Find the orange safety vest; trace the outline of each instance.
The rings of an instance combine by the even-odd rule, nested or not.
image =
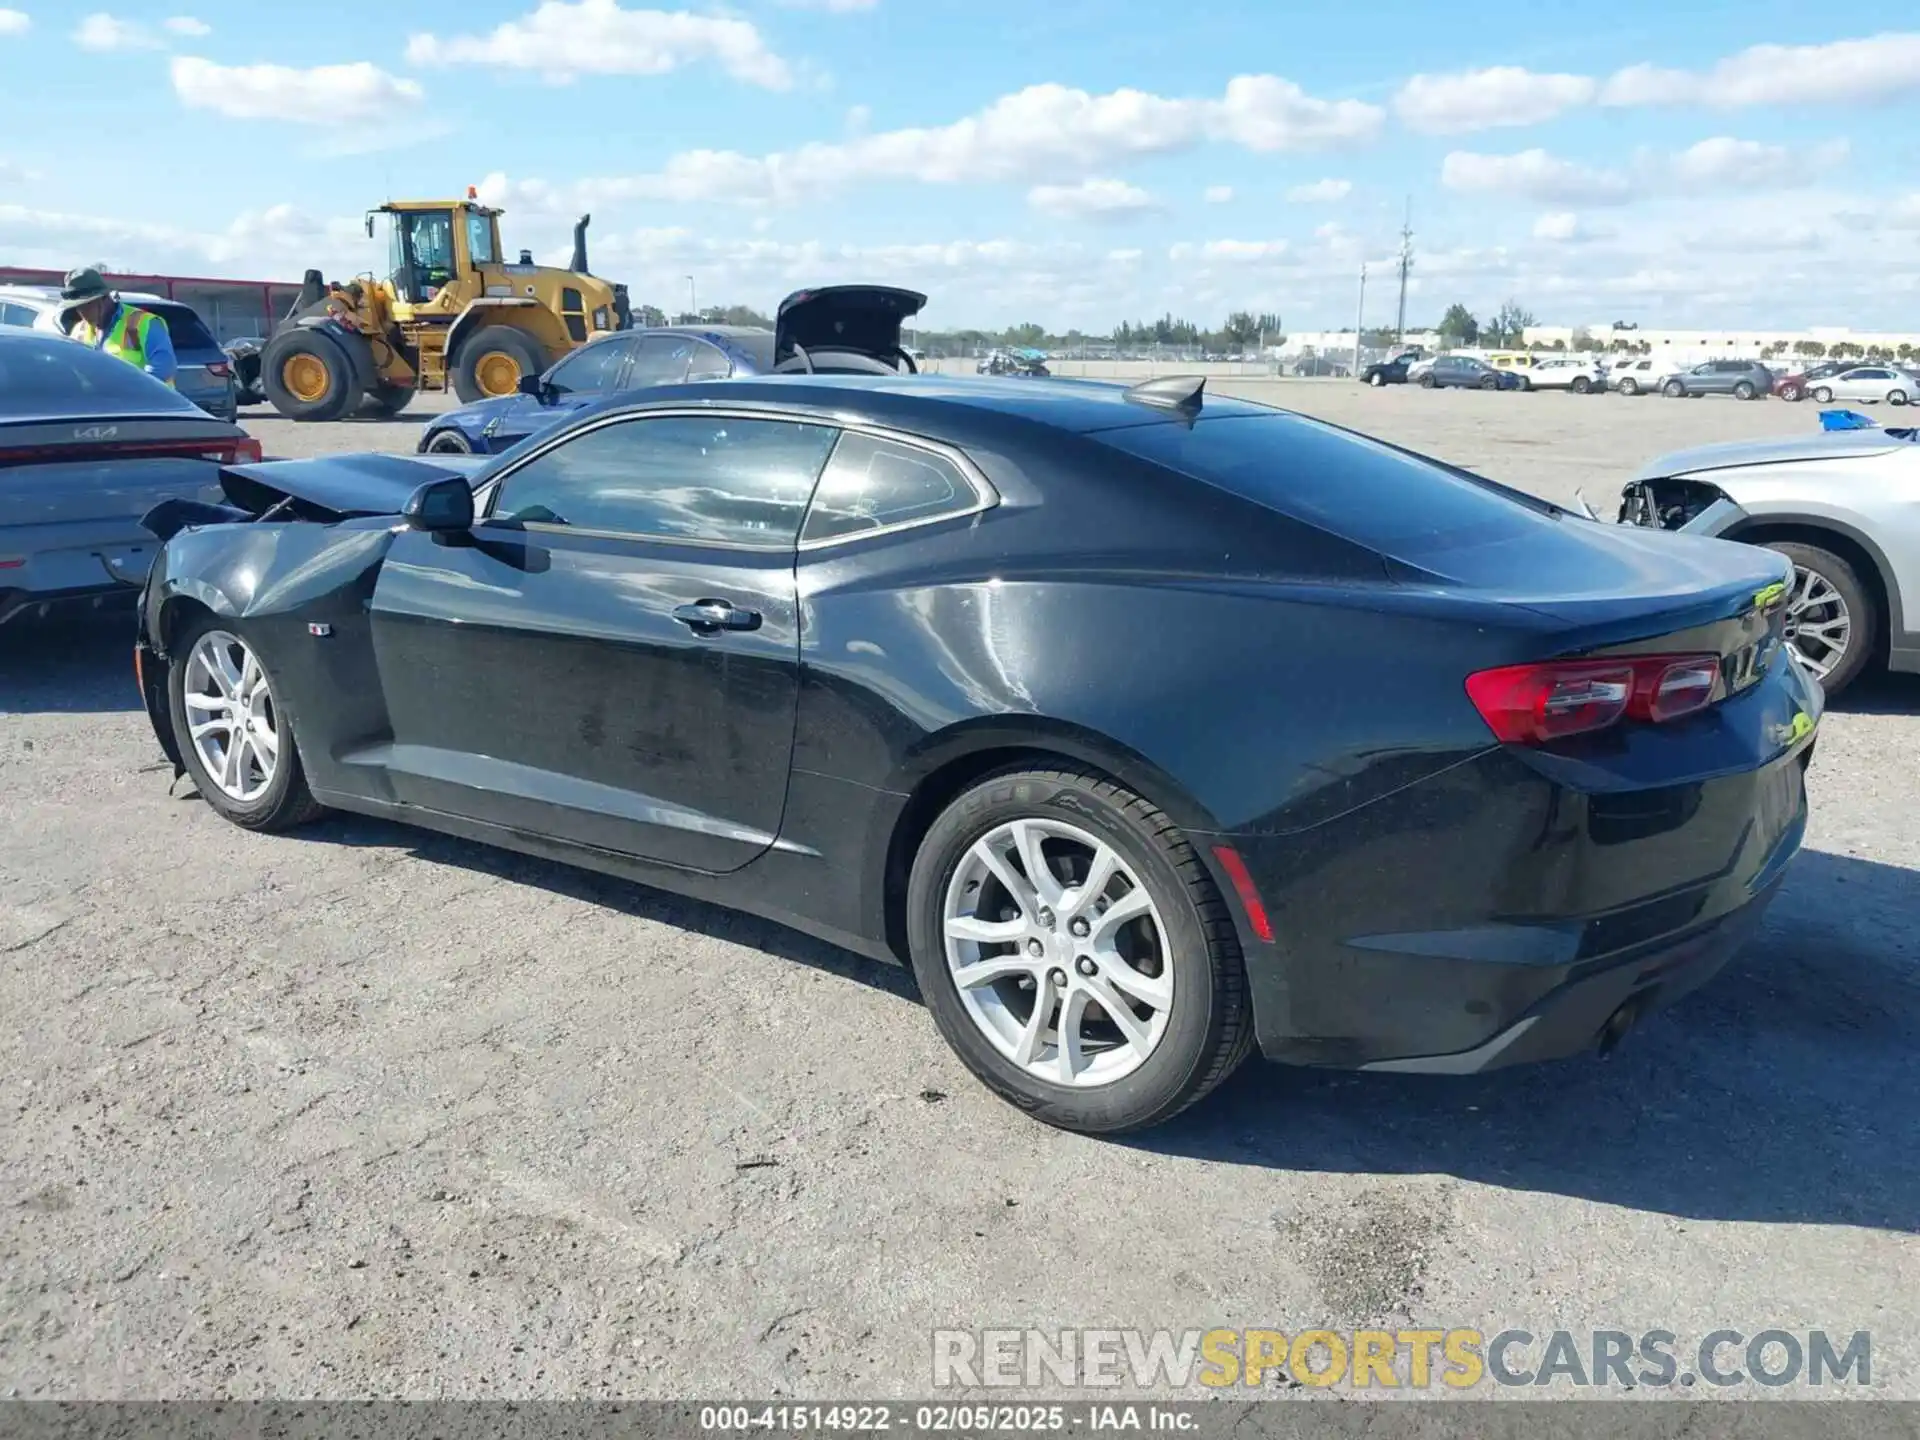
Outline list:
[[[117,305],[114,320],[102,338],[90,323],[83,320],[77,323],[72,332],[73,338],[117,357],[138,368],[146,369],[147,338],[152,325],[164,323],[151,314],[123,303]],[[175,383],[170,379],[163,382],[171,386]]]

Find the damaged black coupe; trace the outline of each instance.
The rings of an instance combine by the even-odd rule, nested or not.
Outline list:
[[[939,1029],[983,1082],[1049,1124],[1107,1132],[1157,1123],[1215,1087],[1251,1049],[1296,1064],[1463,1073],[1610,1045],[1645,1015],[1704,982],[1754,927],[1800,843],[1820,696],[1781,648],[1786,561],[1757,548],[1599,524],[1461,471],[1310,419],[1206,394],[1192,379],[1116,387],[1062,381],[798,375],[673,386],[611,397],[501,457],[352,457],[223,468],[226,506],[176,502],[152,518],[167,540],[145,590],[137,670],[155,734],[217,812],[249,829],[280,830],[335,808],[402,820],[752,910],[875,957],[911,963]]]

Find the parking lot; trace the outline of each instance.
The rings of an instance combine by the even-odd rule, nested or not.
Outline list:
[[[391,825],[344,817],[277,839],[230,827],[170,778],[133,692],[124,619],[0,630],[0,1391],[25,1397],[925,1395],[934,1328],[1456,1327],[1676,1332],[1684,1346],[1714,1330],[1871,1331],[1874,1393],[1920,1399],[1920,676],[1875,679],[1828,713],[1812,770],[1810,839],[1761,935],[1714,984],[1638,1030],[1616,1056],[1466,1079],[1301,1072],[1250,1063],[1212,1100],[1148,1136],[1107,1142],[1042,1129],[976,1086],[935,1034],[905,974],[720,909]],[[1236,380],[1215,387],[1364,429],[1566,503],[1579,487],[1604,506],[1640,461],[1685,444],[1815,429],[1814,406]],[[412,448],[424,403],[402,420],[312,426],[246,416],[270,456]]]

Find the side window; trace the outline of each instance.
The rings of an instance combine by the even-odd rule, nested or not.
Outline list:
[[[26,307],[12,304],[0,304],[0,325],[27,327],[31,327],[35,318],[34,312]]]
[[[466,234],[470,260],[474,265],[493,264],[499,259],[493,252],[493,225],[491,217],[469,210],[466,214]]]
[[[731,373],[732,365],[728,356],[718,348],[704,341],[693,341],[685,379],[695,381],[727,378]]]
[[[643,337],[638,341],[627,382],[628,388],[682,383],[687,377],[688,369],[697,342],[684,335],[653,335]]]
[[[550,377],[553,384],[570,393],[594,393],[611,389],[617,382],[630,348],[629,344],[615,340],[588,345],[575,352],[556,367]]]
[[[663,416],[616,422],[588,430],[549,449],[510,472],[501,483],[490,518],[494,521],[561,526],[666,539],[754,547],[792,545],[798,534],[807,502],[838,433],[834,427],[785,421],[717,416]]]
[[[930,452],[856,432],[843,434],[816,488],[801,538],[804,543],[815,543],[911,521],[928,519],[972,509],[979,499],[973,487],[950,460]]]

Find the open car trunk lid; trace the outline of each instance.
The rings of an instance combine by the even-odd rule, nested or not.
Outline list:
[[[847,285],[804,290],[789,295],[778,307],[775,325],[775,364],[792,357],[797,346],[807,351],[851,351],[891,363],[898,361],[904,323],[922,310],[928,297],[918,292],[887,286]]]

